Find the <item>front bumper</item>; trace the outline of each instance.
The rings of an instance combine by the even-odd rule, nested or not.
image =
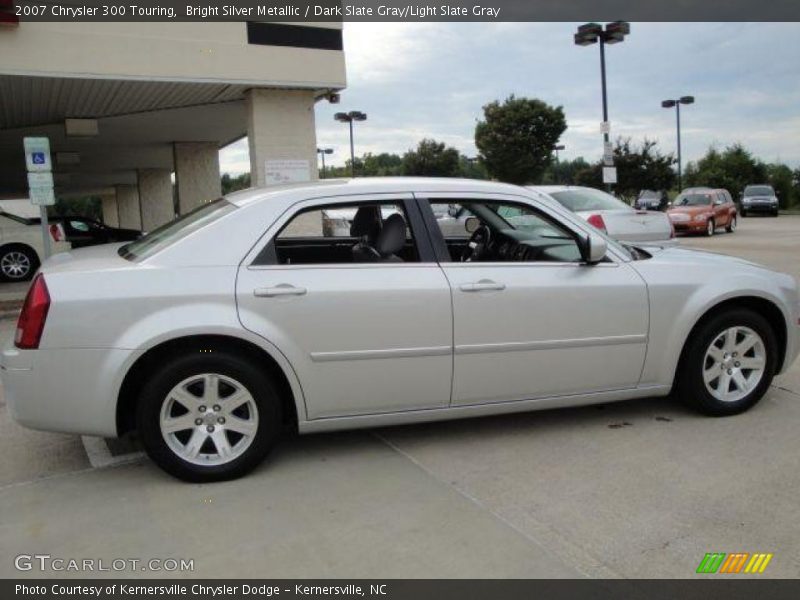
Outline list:
[[[748,213],[764,213],[773,214],[778,212],[779,208],[777,205],[769,204],[752,204],[748,205],[742,205],[742,210]]]
[[[672,224],[677,234],[678,233],[706,233],[707,221],[693,221],[677,222],[673,221]]]
[[[119,387],[118,374],[122,372],[130,351],[109,349],[54,349],[20,350],[10,341],[0,355],[0,372],[6,400],[13,418],[22,425],[33,429],[109,437],[117,436],[116,417],[117,398]]]

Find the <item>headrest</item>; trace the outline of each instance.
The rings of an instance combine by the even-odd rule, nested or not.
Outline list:
[[[394,254],[402,249],[406,241],[406,223],[404,218],[399,214],[395,213],[386,219],[376,241],[376,248],[382,256],[386,256]]]

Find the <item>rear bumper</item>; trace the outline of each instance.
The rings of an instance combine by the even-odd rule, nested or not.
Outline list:
[[[11,415],[19,424],[33,429],[109,437],[117,436],[116,413],[118,386],[116,375],[121,372],[130,351],[107,349],[54,349],[20,350],[10,341],[0,355],[0,376]]]

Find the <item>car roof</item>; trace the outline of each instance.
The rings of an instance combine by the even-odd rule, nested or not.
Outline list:
[[[414,177],[366,177],[351,179],[326,179],[309,182],[288,184],[248,189],[225,195],[226,200],[240,207],[280,199],[296,201],[308,198],[331,196],[389,193],[436,192],[465,192],[506,193],[518,195],[525,190],[518,186],[499,182],[456,178]]]

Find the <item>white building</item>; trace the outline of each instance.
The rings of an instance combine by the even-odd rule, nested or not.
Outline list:
[[[13,27],[0,27],[0,198],[27,195],[22,138],[33,135],[50,138],[57,196],[97,194],[103,198],[104,218],[108,224],[149,230],[221,194],[218,149],[246,135],[249,139],[253,184],[264,184],[266,161],[286,159],[308,161],[310,177],[316,178],[316,140],[314,106],[346,85],[341,24],[193,23],[23,23]]]

